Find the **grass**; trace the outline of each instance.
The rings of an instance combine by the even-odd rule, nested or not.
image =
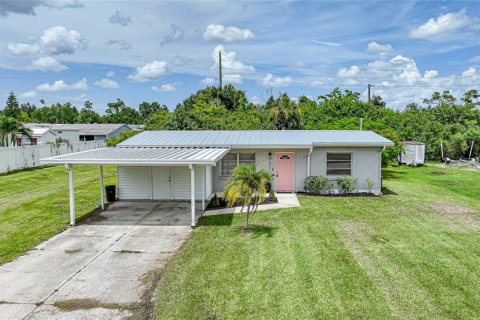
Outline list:
[[[385,195],[377,198],[333,198],[300,196],[301,208],[258,212],[252,218],[251,230],[247,234],[240,231],[245,216],[239,214],[204,217],[181,252],[169,266],[158,285],[156,301],[156,318],[161,319],[336,319],[340,318],[367,319],[480,319],[480,172],[429,167],[414,168],[402,167],[383,170]]]
[[[35,246],[67,228],[69,223],[69,206],[68,171],[62,166],[55,166],[21,171],[0,176],[0,265],[31,249]],[[99,171],[97,167],[76,166],[74,170],[75,177],[76,213],[77,219],[91,212],[99,206],[100,193],[99,186]],[[116,183],[114,167],[104,167],[105,184],[111,184]]]

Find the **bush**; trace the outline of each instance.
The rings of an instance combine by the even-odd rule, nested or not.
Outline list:
[[[276,201],[276,198],[275,194],[273,190],[273,188],[271,188],[268,196],[268,201],[272,202]]]
[[[220,207],[220,203],[219,198],[218,198],[216,193],[215,193],[210,202],[210,206],[213,208],[217,208]]]
[[[307,192],[317,194],[329,193],[333,185],[333,182],[322,176],[310,176],[305,179],[304,186],[304,188]]]
[[[368,190],[370,193],[373,188],[375,184],[375,183],[372,179],[368,178],[366,181],[367,183]]]
[[[342,190],[341,189],[342,194],[346,194],[351,193],[355,190],[355,187],[357,183],[358,179],[346,177],[338,177],[336,181],[337,181],[338,185],[341,186]]]
[[[132,137],[141,132],[142,131],[136,130],[129,130],[119,133],[121,134],[117,137],[113,137],[108,139],[107,142],[107,146],[109,147],[113,147],[122,142]]]

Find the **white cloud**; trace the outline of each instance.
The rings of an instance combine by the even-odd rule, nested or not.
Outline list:
[[[35,44],[19,43],[8,43],[7,46],[7,50],[10,54],[15,55],[28,55],[33,54],[39,52],[40,48],[39,48],[38,44],[34,43]]]
[[[200,83],[208,85],[214,84],[215,83],[215,79],[210,77],[207,77],[205,78],[200,81]]]
[[[222,77],[222,84],[240,84],[244,81],[242,81],[242,76],[239,74],[224,74]]]
[[[222,55],[222,73],[223,77],[222,79],[224,83],[235,83],[237,84],[242,83],[242,74],[254,74],[256,70],[254,66],[244,64],[244,63],[237,59],[236,51],[226,51],[222,45],[220,45],[215,47],[213,51],[211,56],[214,63],[211,68],[212,71],[215,71],[218,67],[219,52],[221,51]]]
[[[60,72],[68,69],[68,67],[62,64],[57,60],[51,57],[47,56],[48,57],[41,57],[37,59],[32,61],[31,64],[28,69],[32,70],[49,71]]]
[[[204,39],[209,40],[217,40],[229,42],[246,40],[253,39],[256,35],[248,29],[241,29],[237,27],[232,26],[226,27],[222,25],[211,24],[207,26],[207,27],[203,35]]]
[[[88,100],[86,93],[82,93],[82,94],[76,97],[75,98],[76,101],[86,102],[84,101]]]
[[[45,5],[50,8],[58,9],[59,10],[67,8],[78,8],[83,7],[83,5],[80,1],[76,0],[45,0]]]
[[[262,80],[261,82],[264,87],[271,88],[278,87],[282,87],[290,85],[293,81],[293,79],[292,78],[288,76],[284,77],[277,77],[270,73],[268,73]]]
[[[35,15],[35,8],[42,6],[49,8],[61,10],[67,8],[74,8],[83,7],[83,4],[76,0],[44,0],[26,1],[19,0],[15,1],[0,1],[0,16],[6,16],[10,13],[22,14],[31,15]]]
[[[411,30],[410,35],[411,38],[420,39],[429,39],[427,40],[437,39],[450,33],[470,25],[475,21],[467,15],[465,9],[458,12],[453,12],[444,14],[437,17],[437,19],[431,18],[424,24],[415,29]]]
[[[369,43],[368,42],[367,50],[371,52],[382,54],[386,54],[393,50],[393,48],[391,44],[380,44],[374,41],[373,41]]]
[[[111,70],[109,71],[105,74],[106,77],[110,77],[110,78],[115,76],[115,72]]]
[[[438,71],[434,70],[426,70],[423,77],[426,79],[432,79],[438,76]]]
[[[128,76],[128,79],[135,82],[147,82],[161,77],[168,74],[167,62],[155,60],[142,66],[137,68],[133,73]]]
[[[171,31],[170,34],[167,35],[163,37],[162,41],[160,42],[160,46],[162,46],[166,44],[182,40],[184,35],[183,31],[176,25],[175,24],[171,24],[170,27]]]
[[[342,45],[340,44],[335,42],[323,41],[315,39],[311,41],[313,42],[324,46],[335,47],[339,47]]]
[[[36,96],[37,94],[37,92],[32,90],[33,91],[29,91],[21,93],[20,96],[22,98],[32,98]]]
[[[102,78],[104,79],[99,80],[94,83],[95,85],[103,88],[114,89],[119,88],[119,84],[115,81],[110,79]]]
[[[360,73],[360,69],[358,66],[354,65],[349,68],[340,68],[337,73],[337,76],[342,77],[353,77],[359,74]]]
[[[131,23],[132,23],[131,17],[126,15],[122,15],[117,9],[109,18],[109,22],[113,24],[118,24],[122,26],[126,26]]]
[[[63,80],[58,80],[51,84],[49,83],[45,83],[37,86],[35,89],[38,92],[56,92],[70,90],[87,90],[88,88],[88,84],[87,80],[84,78],[77,82],[70,85],[66,84]]]
[[[154,91],[161,92],[171,92],[176,90],[176,89],[173,85],[169,84],[164,84],[159,87],[155,86],[152,86],[152,90]]]
[[[41,47],[47,52],[54,55],[59,54],[73,54],[76,49],[82,49],[86,48],[87,42],[83,35],[79,32],[75,30],[69,30],[62,26],[56,26],[45,30],[39,41]]]

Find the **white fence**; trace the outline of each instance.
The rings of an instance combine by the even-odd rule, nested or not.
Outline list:
[[[59,155],[105,147],[107,143],[103,140],[95,140],[69,144],[55,145],[51,144],[37,145],[31,145],[15,147],[0,148],[0,173],[3,173],[15,170],[41,166],[40,159]]]

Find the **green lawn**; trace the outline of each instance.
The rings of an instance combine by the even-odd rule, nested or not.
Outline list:
[[[63,166],[55,166],[21,171],[6,175],[0,175],[0,265],[24,253],[38,244],[67,228],[69,223],[69,205],[68,172]],[[99,169],[95,167],[79,166],[74,169],[75,176],[77,219],[92,211],[99,206],[100,197],[99,182]],[[114,167],[106,167],[104,171],[105,183],[116,183]]]
[[[383,170],[386,195],[376,198],[333,198],[300,196],[301,208],[259,212],[252,217],[251,233],[241,233],[242,215],[227,215],[204,218],[176,259],[171,263],[159,283],[156,300],[156,315],[158,319],[335,319],[339,318],[364,319],[471,319],[480,317],[480,172],[427,167],[419,168],[404,167]]]

